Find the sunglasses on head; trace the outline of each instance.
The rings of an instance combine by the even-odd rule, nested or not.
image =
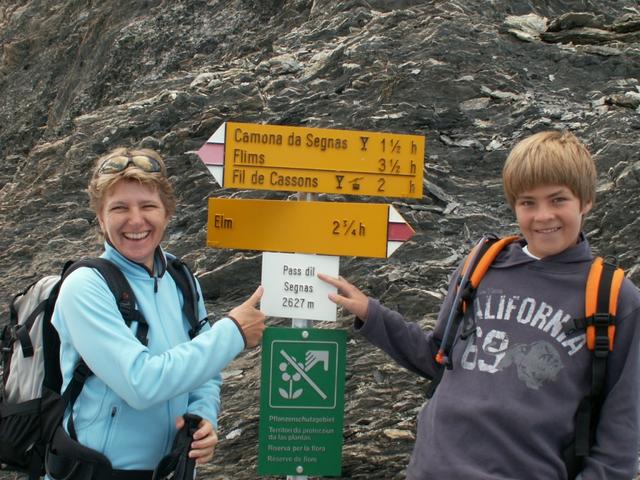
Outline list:
[[[135,167],[145,172],[152,173],[157,173],[162,171],[160,163],[152,157],[145,155],[134,155],[130,156],[122,155],[118,155],[106,159],[98,169],[98,174],[111,174],[120,172],[133,165]]]

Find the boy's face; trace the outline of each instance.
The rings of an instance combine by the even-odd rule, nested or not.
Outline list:
[[[542,258],[560,253],[576,243],[581,229],[583,215],[589,211],[592,206],[590,202],[582,206],[579,200],[568,187],[556,185],[544,185],[521,193],[517,198],[514,206],[516,216],[520,229],[528,244],[529,251],[537,257]]]

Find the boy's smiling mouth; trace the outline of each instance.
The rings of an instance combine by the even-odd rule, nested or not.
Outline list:
[[[560,227],[551,227],[553,228],[537,229],[534,231],[537,233],[545,234],[552,233],[553,233],[560,230],[562,228]]]

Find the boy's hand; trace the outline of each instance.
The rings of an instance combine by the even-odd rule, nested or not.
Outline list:
[[[259,286],[249,299],[240,305],[230,311],[228,316],[232,318],[240,328],[246,344],[246,348],[252,348],[258,345],[262,341],[263,332],[266,327],[265,322],[265,314],[256,308],[263,294],[263,287]]]
[[[218,442],[218,436],[211,422],[204,419],[200,423],[197,430],[193,436],[193,441],[190,446],[189,457],[196,459],[196,464],[200,465],[211,461],[214,455],[215,448]],[[179,416],[176,421],[176,426],[179,431],[183,427],[185,422],[183,417]]]
[[[318,278],[334,286],[338,289],[338,294],[329,294],[329,299],[338,305],[346,309],[351,313],[355,315],[362,321],[366,321],[368,310],[368,297],[356,287],[341,277],[337,278],[322,273],[318,273]]]

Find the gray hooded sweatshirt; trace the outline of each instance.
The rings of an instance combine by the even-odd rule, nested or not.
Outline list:
[[[439,479],[492,480],[567,479],[561,452],[574,436],[574,416],[580,400],[591,391],[591,353],[587,348],[584,330],[567,336],[562,327],[570,318],[584,318],[586,280],[593,256],[585,239],[578,244],[557,255],[535,260],[522,251],[525,241],[513,242],[500,254],[481,282],[472,308],[468,312],[460,331],[473,331],[466,339],[458,339],[452,352],[453,370],[446,370],[433,398],[424,405],[418,417],[416,442],[407,471],[408,480]],[[639,436],[640,324],[640,292],[626,278],[619,298],[614,352],[609,353],[604,402],[597,430],[597,438],[579,478],[583,480],[633,479],[636,473]],[[356,319],[356,330],[406,368],[426,378],[435,377],[437,366],[434,360],[454,295],[453,280],[433,332],[425,332],[415,323],[407,322],[398,314],[370,298],[367,322]]]

